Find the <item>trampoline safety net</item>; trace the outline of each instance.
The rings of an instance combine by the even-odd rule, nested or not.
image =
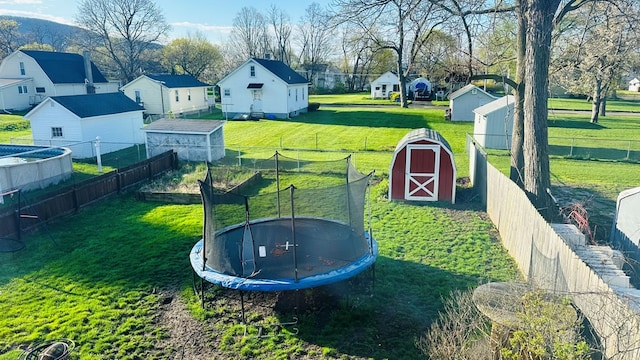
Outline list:
[[[220,273],[244,278],[295,279],[326,273],[346,266],[372,251],[370,239],[365,228],[365,215],[366,195],[372,173],[366,175],[361,173],[352,165],[349,157],[336,161],[302,161],[285,157],[277,153],[272,158],[252,163],[253,170],[263,172],[274,172],[278,191],[253,195],[227,192],[219,193],[212,187],[211,172],[200,184],[204,213],[203,244],[204,266]],[[321,175],[323,181],[316,183],[318,187],[310,188],[299,188],[292,184],[283,188],[279,183],[284,178],[291,179],[288,174]]]

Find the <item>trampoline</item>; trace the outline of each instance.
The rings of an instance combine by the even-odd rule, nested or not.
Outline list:
[[[278,192],[251,196],[234,193],[216,193],[210,182],[210,172],[200,186],[204,211],[203,238],[194,245],[190,253],[190,261],[195,274],[203,280],[229,289],[267,292],[297,290],[323,286],[349,279],[372,267],[378,255],[377,243],[371,235],[371,229],[365,230],[365,207],[371,174],[363,175],[353,167],[349,158],[321,166],[324,176],[327,168],[334,168],[337,184],[316,189],[299,189],[292,185]],[[318,168],[317,164],[284,158],[276,152],[275,160],[267,163],[274,165],[277,183],[283,171],[303,172]],[[289,166],[293,163],[297,164],[293,171]]]

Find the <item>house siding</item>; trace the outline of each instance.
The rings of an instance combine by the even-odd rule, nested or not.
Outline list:
[[[176,115],[208,109],[209,105],[207,99],[206,87],[172,88],[168,88],[157,81],[146,76],[142,76],[134,80],[122,87],[124,94],[132,100],[136,101],[135,90],[140,91],[141,101],[147,113],[156,115],[172,113]],[[175,93],[176,89],[178,92],[179,101],[175,101]],[[188,100],[189,90],[191,93],[191,101]]]
[[[82,119],[54,101],[50,99],[29,115],[34,145],[39,145],[68,146],[72,151],[72,158],[84,158],[96,156],[93,142],[99,135],[102,141],[101,152],[105,153],[144,143],[144,136],[141,130],[143,126],[142,111],[137,111],[93,117]],[[63,138],[51,138],[51,127],[61,127],[63,132]],[[88,142],[83,144],[73,144],[79,142]]]
[[[221,100],[222,110],[230,119],[242,114],[249,114],[253,111],[263,112],[267,117],[286,118],[307,110],[308,104],[308,93],[307,84],[288,84],[255,61],[247,61],[220,82]],[[262,83],[262,100],[260,104],[254,104],[253,91],[247,88],[249,83]],[[255,66],[255,76],[250,76],[250,66]],[[230,91],[230,96],[225,96],[225,90]],[[298,99],[296,102],[295,93],[298,88]],[[259,110],[256,105],[261,106]],[[289,90],[292,91],[289,97]]]
[[[23,110],[29,108],[31,103],[31,98],[33,95],[33,83],[31,79],[25,79],[25,80],[17,83],[4,86],[0,90],[0,110]],[[27,93],[20,93],[17,86],[27,86]]]
[[[386,72],[376,79],[371,82],[371,98],[375,99],[380,98],[388,98],[390,93],[393,91],[394,85],[399,85],[399,80],[397,76],[391,72]],[[382,91],[383,85],[387,85],[385,91]]]
[[[471,122],[475,120],[475,114],[473,111],[477,108],[497,99],[479,88],[474,86],[465,89],[460,93],[456,94],[450,101],[451,117],[451,121],[466,121]]]

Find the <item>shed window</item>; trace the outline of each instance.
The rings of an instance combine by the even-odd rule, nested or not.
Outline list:
[[[224,94],[225,97],[229,97],[231,96],[231,92],[230,89],[226,88],[228,89],[225,89],[223,90]]]
[[[141,99],[141,92],[140,90],[136,90],[134,91],[135,95],[135,101],[138,105],[139,104],[142,102]]]
[[[19,85],[18,88],[18,93],[21,94],[26,94],[28,93],[28,89],[26,85]]]
[[[52,127],[51,130],[51,137],[54,138],[59,138],[63,137],[63,134],[62,127]]]
[[[46,91],[45,92],[45,87],[37,87],[35,89],[37,94],[38,93],[45,93]]]
[[[25,69],[24,62],[20,62],[19,65],[20,69],[20,73],[21,75],[25,75],[26,74]]]
[[[255,67],[256,66],[251,65],[250,68],[250,75],[251,77],[255,77],[256,76]]]
[[[177,90],[174,91],[175,97],[175,101],[178,102],[179,102],[179,91]]]

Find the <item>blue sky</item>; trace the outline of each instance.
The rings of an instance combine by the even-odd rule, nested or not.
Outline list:
[[[298,23],[305,10],[313,1],[325,7],[331,0],[194,0],[155,0],[156,5],[162,10],[168,23],[172,25],[171,39],[185,36],[189,33],[200,31],[212,42],[221,43],[225,40],[230,30],[233,19],[242,7],[254,7],[265,15],[272,4],[288,13],[293,23]],[[7,15],[40,18],[73,25],[77,11],[79,0],[0,0],[0,15]]]

